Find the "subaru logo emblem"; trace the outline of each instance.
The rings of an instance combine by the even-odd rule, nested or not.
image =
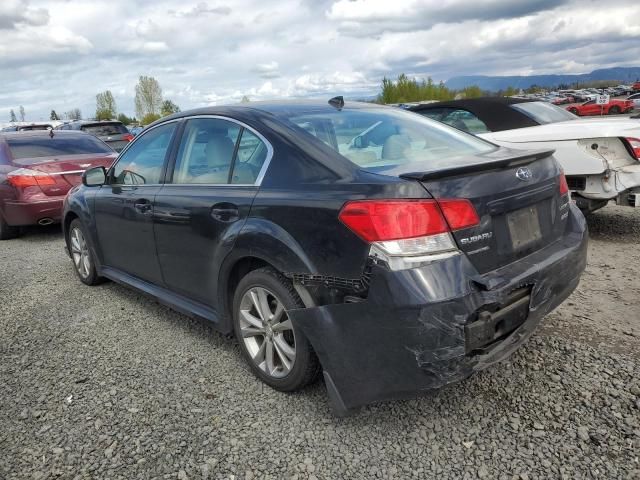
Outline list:
[[[529,168],[525,167],[520,167],[516,172],[516,177],[521,180],[524,181],[529,181],[532,177],[532,173]]]

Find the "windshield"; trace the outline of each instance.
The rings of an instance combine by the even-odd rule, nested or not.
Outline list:
[[[82,154],[104,153],[106,154],[113,153],[112,149],[101,141],[94,137],[89,135],[78,135],[68,136],[54,135],[53,137],[47,136],[37,136],[14,137],[6,140],[14,160]],[[27,164],[24,162],[18,162],[16,163]]]
[[[548,103],[542,102],[525,102],[511,105],[512,108],[526,115],[535,121],[540,124],[547,124],[573,120],[577,118],[576,116],[564,109]]]
[[[416,114],[390,108],[368,109],[345,109],[341,111],[301,114],[297,112],[286,119],[317,138],[357,165],[368,170],[379,171],[419,162],[428,164],[429,170],[474,162],[469,157],[496,149],[496,146],[478,138]]]
[[[125,126],[119,123],[105,123],[107,124],[102,124],[82,125],[81,130],[96,136],[109,136],[129,133]]]

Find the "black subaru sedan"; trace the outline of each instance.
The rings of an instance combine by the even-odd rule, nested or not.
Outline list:
[[[570,200],[566,181],[550,151],[516,151],[502,148],[432,120],[393,108],[345,102],[339,97],[330,101],[274,102],[199,109],[171,115],[149,126],[124,149],[111,169],[92,168],[66,199],[63,220],[67,248],[80,281],[92,286],[107,278],[140,290],[183,313],[209,320],[223,333],[234,334],[251,369],[265,383],[280,391],[299,390],[322,374],[335,412],[345,413],[366,403],[414,395],[458,381],[508,356],[530,336],[542,319],[575,289],[586,262],[587,233],[584,218]]]

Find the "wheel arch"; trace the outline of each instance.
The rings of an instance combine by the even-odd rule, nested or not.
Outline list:
[[[285,276],[289,273],[315,273],[316,269],[299,244],[284,230],[271,222],[257,219],[253,222],[249,221],[242,230],[235,242],[234,248],[224,260],[219,270],[218,283],[217,303],[219,307],[220,327],[226,334],[232,332],[232,302],[235,289],[242,277],[256,269],[269,266]]]

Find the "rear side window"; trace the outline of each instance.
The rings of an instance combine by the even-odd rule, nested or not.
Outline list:
[[[29,160],[37,159],[43,157],[50,157],[70,155],[104,153],[106,154],[114,152],[111,148],[95,137],[88,135],[75,135],[71,136],[61,135],[55,135],[52,137],[48,135],[36,136],[25,136],[23,137],[16,137],[7,139],[8,146],[15,163],[25,165],[35,162]]]
[[[106,124],[98,124],[82,125],[81,130],[96,136],[109,136],[129,133],[125,126],[119,123],[110,123]]]
[[[461,109],[455,109],[449,113],[443,116],[443,117],[440,121],[463,131],[474,134],[485,133],[489,132],[489,130],[484,122],[471,112]]]
[[[266,145],[259,137],[249,130],[235,123],[226,120],[214,118],[200,118],[187,121],[182,138],[176,161],[173,177],[173,183],[180,184],[238,184],[247,185],[254,184],[257,179],[268,154],[268,149]]]
[[[137,138],[134,142],[119,158],[111,173],[110,184],[129,185],[159,184],[161,179],[165,159],[176,125],[175,121],[154,128]]]

